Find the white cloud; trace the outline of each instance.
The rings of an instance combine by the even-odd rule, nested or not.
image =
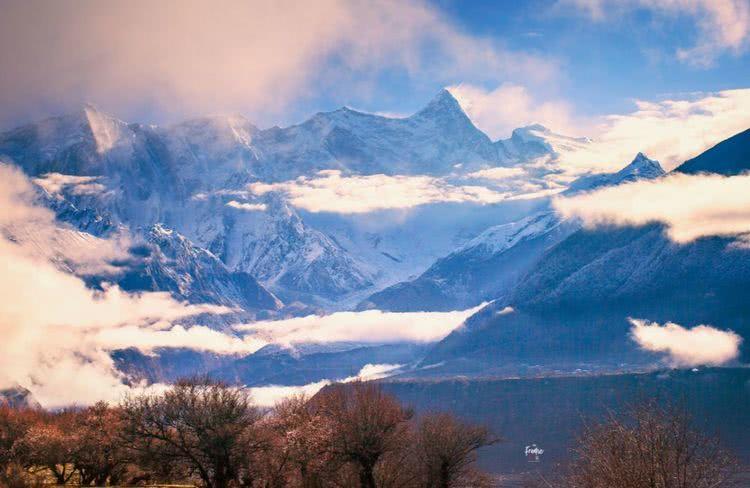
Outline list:
[[[349,214],[364,213],[381,210],[403,210],[426,204],[441,203],[467,203],[488,204],[502,202],[507,195],[482,186],[465,185],[459,186],[448,183],[445,179],[428,176],[390,176],[382,174],[362,176],[343,176],[339,170],[326,170],[318,173],[316,177],[301,177],[295,180],[279,183],[250,183],[249,188],[255,195],[263,195],[270,192],[281,192],[285,194],[292,205],[314,212],[331,212]]]
[[[285,399],[297,396],[311,397],[326,386],[333,383],[329,380],[325,379],[320,381],[298,386],[278,385],[271,385],[249,388],[252,400],[255,405],[262,407],[270,408],[274,406]]]
[[[129,325],[117,327],[110,327],[92,332],[90,337],[95,343],[105,347],[109,350],[133,347],[145,353],[150,353],[159,348],[185,348],[197,351],[211,352],[219,354],[249,354],[255,352],[265,346],[267,342],[251,336],[239,337],[223,333],[205,326],[198,325],[188,326],[165,324],[155,324],[147,327]]]
[[[61,268],[71,270],[81,274],[92,274],[97,273],[108,274],[115,273],[119,270],[108,263],[124,257],[130,240],[127,235],[120,235],[112,239],[106,240],[56,224],[54,214],[49,210],[35,204],[36,192],[34,187],[24,175],[13,167],[0,163],[0,230],[5,238],[17,244],[17,252],[34,257],[44,256]],[[58,185],[63,186],[63,181],[69,181],[65,175],[59,175],[49,180],[44,180],[45,184],[50,184],[54,194]],[[84,179],[78,182],[84,185],[90,185],[90,181]]]
[[[467,177],[471,178],[503,181],[509,179],[519,178],[525,176],[527,173],[523,167],[516,166],[514,167],[497,167],[479,170],[468,174]]]
[[[255,112],[281,108],[295,98],[308,95],[316,88],[351,94],[365,94],[383,70],[396,69],[409,75],[441,80],[494,76],[498,73],[510,78],[547,79],[556,72],[556,64],[536,55],[511,51],[489,38],[478,38],[461,30],[429,2],[418,0],[395,2],[387,0],[248,1],[230,0],[185,3],[178,0],[164,0],[149,4],[148,8],[132,8],[132,3],[122,0],[103,2],[51,2],[44,5],[17,0],[4,3],[0,26],[0,59],[15,68],[0,78],[0,112],[11,121],[27,112],[31,103],[41,110],[63,100],[89,100],[127,116],[132,111],[157,104],[163,112]]]
[[[496,312],[496,315],[506,315],[511,314],[515,312],[515,310],[514,308],[510,306],[507,306],[502,309]]]
[[[20,384],[30,389],[36,398],[46,407],[74,403],[88,403],[104,398],[110,399],[128,389],[122,384],[122,377],[115,369],[108,352],[112,345],[99,340],[98,333],[130,323],[147,329],[155,320],[172,321],[192,315],[226,311],[217,307],[189,305],[175,301],[167,293],[147,293],[132,295],[112,286],[98,293],[88,289],[80,279],[62,272],[44,259],[35,259],[20,250],[17,244],[1,239],[0,244],[0,267],[4,270],[0,282],[0,293],[3,297],[0,313],[0,334],[3,338],[0,360],[0,385]]]
[[[0,387],[19,384],[29,389],[44,406],[56,406],[74,403],[84,404],[103,399],[116,399],[130,388],[123,383],[123,377],[114,366],[108,352],[128,341],[116,333],[130,330],[138,346],[148,350],[156,346],[173,347],[198,347],[202,340],[206,351],[210,346],[208,341],[214,341],[214,348],[225,350],[242,346],[237,341],[200,328],[162,330],[171,322],[202,313],[226,313],[227,308],[204,305],[192,305],[176,301],[167,293],[128,294],[115,286],[105,286],[100,292],[89,289],[82,280],[62,270],[61,262],[84,262],[93,269],[97,262],[112,256],[105,240],[94,240],[85,245],[73,244],[62,238],[96,239],[56,223],[50,211],[34,204],[34,189],[28,179],[15,169],[0,164],[0,267],[3,271],[0,276],[0,335],[3,339],[0,349]],[[62,242],[53,254],[46,250]]]
[[[34,183],[43,188],[52,195],[60,195],[65,189],[74,195],[98,195],[105,192],[106,188],[100,181],[102,177],[96,176],[82,176],[68,175],[57,173],[48,173],[32,180]]]
[[[554,208],[563,216],[579,218],[589,227],[605,224],[628,226],[660,222],[666,225],[668,237],[683,244],[705,236],[738,236],[746,242],[750,233],[750,175],[726,176],[705,174],[691,175],[675,173],[656,180],[644,180],[565,198],[558,198],[553,201]]]
[[[267,211],[267,204],[257,203],[240,202],[235,200],[231,200],[225,205],[239,210],[248,211]]]
[[[733,360],[739,355],[739,346],[743,339],[734,332],[721,330],[707,325],[699,325],[689,329],[677,324],[669,322],[663,325],[639,319],[629,319],[632,325],[631,334],[633,339],[645,350],[656,352],[666,353],[671,363],[677,366],[720,365]]]
[[[698,28],[698,37],[693,46],[680,48],[675,53],[679,60],[695,66],[710,66],[718,56],[726,52],[736,55],[746,51],[750,37],[750,4],[745,0],[562,0],[559,4],[584,10],[595,21],[610,21],[617,18],[622,11],[640,8],[646,8],[661,16],[675,18],[681,16],[690,16]]]
[[[573,110],[571,104],[564,100],[556,99],[543,101],[539,99],[538,94],[534,95],[524,86],[512,83],[504,83],[492,90],[487,90],[471,84],[460,84],[448,88],[451,93],[458,101],[463,109],[476,125],[494,139],[507,138],[513,129],[535,123],[540,123],[557,131],[567,132],[580,128],[580,121],[577,125],[573,121]]]
[[[250,333],[269,342],[289,346],[308,343],[353,342],[380,343],[397,342],[430,342],[440,340],[461,324],[470,316],[481,308],[485,304],[467,310],[447,312],[385,312],[377,310],[371,310],[359,312],[338,312],[323,316],[314,315],[275,321],[262,321],[234,326],[236,330]]]
[[[627,114],[606,116],[593,130],[593,143],[561,154],[559,164],[562,169],[574,173],[590,171],[611,171],[620,169],[636,152],[640,151],[659,161],[665,169],[669,170],[725,139],[750,127],[750,89],[723,91],[711,94],[696,94],[691,97],[654,102],[636,101],[637,110]]]

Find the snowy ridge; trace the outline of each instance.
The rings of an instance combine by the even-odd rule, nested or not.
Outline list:
[[[552,212],[541,212],[518,221],[489,228],[481,234],[454,252],[460,253],[472,250],[486,254],[495,254],[506,250],[518,244],[521,240],[535,237],[550,231],[560,224],[561,220]]]
[[[585,137],[577,138],[558,134],[539,124],[535,124],[515,129],[510,138],[498,141],[495,143],[502,155],[511,163],[522,163],[542,157],[554,158],[562,153],[580,149],[591,143],[590,139]]]

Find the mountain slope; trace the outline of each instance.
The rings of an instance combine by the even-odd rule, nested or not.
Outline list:
[[[494,298],[508,290],[546,249],[566,236],[575,227],[563,223],[552,212],[542,212],[515,222],[492,227],[449,255],[436,261],[427,271],[414,280],[396,284],[372,295],[361,304],[359,308],[375,308],[394,311],[444,311],[464,309]]]
[[[551,210],[545,210],[518,221],[492,227],[447,256],[436,261],[431,267],[415,280],[394,285],[372,295],[359,306],[363,308],[375,308],[398,311],[437,310],[443,311],[469,308],[484,302],[502,297],[509,293],[524,275],[536,265],[543,254],[581,227],[576,221],[564,221]],[[639,153],[629,165],[615,173],[582,177],[571,184],[567,194],[644,179],[652,179],[665,174],[659,163]]]
[[[509,368],[513,365],[534,364],[549,368],[571,369],[604,365],[643,364],[656,358],[639,350],[629,336],[628,316],[661,322],[672,321],[685,326],[710,324],[721,329],[731,329],[745,338],[750,337],[750,305],[745,292],[750,285],[750,250],[726,238],[703,238],[687,244],[674,243],[667,238],[661,225],[650,225],[642,227],[604,227],[580,230],[547,251],[511,294],[481,311],[467,321],[466,326],[450,335],[429,354],[424,364],[444,362],[446,370],[457,369],[480,371]],[[742,347],[740,361],[750,360],[750,352],[746,341]],[[496,312],[510,305],[516,312],[500,315]]]
[[[146,234],[146,244],[140,248],[118,282],[124,289],[134,291],[168,291],[175,297],[194,303],[209,303],[241,308],[246,311],[265,310],[278,310],[281,306],[281,302],[256,281],[250,274],[243,272],[232,272],[213,254],[192,244],[188,239],[176,232],[157,224],[150,228]]]
[[[355,259],[332,238],[306,225],[297,212],[281,199],[272,196],[264,200],[268,210],[261,212],[235,211],[224,219],[224,242],[223,257],[231,269],[241,270],[254,276],[286,301],[301,300],[306,302],[315,301],[315,296],[332,299],[372,285],[375,273],[365,264]]]
[[[721,174],[729,176],[738,174],[750,170],[750,128],[719,143],[700,155],[683,163],[675,171],[691,174],[703,172]]]

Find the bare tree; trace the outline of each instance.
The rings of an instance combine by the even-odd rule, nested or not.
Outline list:
[[[729,485],[735,471],[735,462],[720,446],[716,438],[704,435],[693,428],[690,418],[684,409],[660,406],[656,401],[650,401],[630,409],[624,417],[610,414],[605,421],[588,427],[580,438],[574,451],[578,458],[571,465],[567,483],[569,488],[715,488]]]
[[[417,456],[424,470],[423,481],[425,487],[448,488],[459,486],[475,486],[473,479],[480,475],[473,469],[476,458],[476,451],[481,448],[499,442],[499,438],[492,435],[486,427],[468,424],[461,421],[451,414],[443,413],[427,415],[421,419],[417,431]]]
[[[72,463],[74,450],[76,445],[74,435],[74,422],[76,413],[73,409],[56,413],[46,412],[39,412],[34,421],[14,447],[17,457],[22,458],[30,471],[35,472],[45,470],[54,478],[56,483],[62,485],[70,481],[76,473]]]
[[[327,420],[331,430],[327,448],[333,460],[351,466],[356,470],[359,486],[363,488],[376,488],[376,468],[388,455],[407,447],[409,442],[409,421],[413,415],[412,411],[403,407],[395,398],[385,393],[378,384],[356,382],[345,385],[336,385],[325,390],[315,400],[317,411]]]
[[[122,403],[123,423],[122,439],[129,450],[140,455],[141,462],[147,465],[168,466],[181,470],[186,478],[198,478],[206,488],[225,488],[231,485],[251,485],[252,481],[247,462],[256,452],[264,447],[265,439],[258,435],[257,427],[262,414],[252,405],[246,390],[206,379],[180,381],[164,393],[156,395],[143,395],[128,399]]]
[[[334,460],[327,448],[329,440],[334,433],[331,424],[305,396],[297,396],[285,400],[277,404],[269,421],[269,426],[274,433],[272,447],[266,454],[274,460],[263,464],[275,469],[277,473],[284,473],[285,486],[298,486],[302,488],[321,488],[336,468]]]
[[[40,412],[29,409],[16,409],[6,405],[0,405],[0,485],[8,488],[23,487],[27,485],[27,471],[30,466],[30,462],[21,446],[22,442],[30,428],[39,420]]]
[[[72,461],[79,474],[80,484],[84,486],[103,486],[108,483],[112,485],[118,484],[126,470],[127,464],[126,454],[120,444],[119,435],[123,426],[121,410],[109,407],[105,402],[100,402],[77,413],[74,425],[75,448]]]

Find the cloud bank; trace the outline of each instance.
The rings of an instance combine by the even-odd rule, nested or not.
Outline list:
[[[428,176],[410,176],[400,175],[392,176],[381,174],[362,176],[357,175],[345,176],[339,170],[323,170],[314,177],[301,177],[295,180],[279,183],[251,183],[248,188],[256,195],[263,195],[270,192],[282,192],[293,206],[313,212],[329,212],[349,214],[365,213],[381,210],[403,210],[426,204],[441,203],[464,203],[491,204],[503,201],[508,195],[483,186],[451,184],[444,179]]]
[[[750,239],[750,175],[726,176],[705,174],[691,175],[674,173],[656,180],[644,180],[565,198],[561,197],[553,200],[553,206],[560,215],[567,218],[580,218],[585,226],[592,227],[604,225],[637,226],[656,222],[663,223],[667,229],[667,235],[676,242],[684,243],[708,236],[735,236],[745,243]]]
[[[707,325],[699,325],[689,329],[677,324],[669,322],[663,325],[640,319],[629,319],[632,325],[631,334],[634,341],[645,350],[666,354],[670,363],[676,366],[720,365],[736,359],[739,354],[739,349],[742,339],[739,335],[731,331],[720,330]]]
[[[371,310],[360,312],[338,312],[324,316],[313,315],[276,321],[261,321],[253,323],[236,325],[235,330],[249,332],[272,343],[290,346],[307,343],[352,342],[376,343],[411,342],[430,342],[440,340],[486,304],[483,304],[468,310],[448,312],[385,312],[377,310]]]

